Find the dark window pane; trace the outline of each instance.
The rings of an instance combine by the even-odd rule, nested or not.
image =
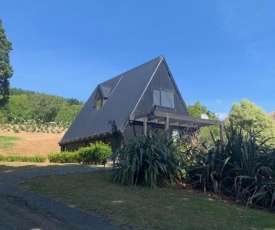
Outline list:
[[[153,105],[157,105],[160,106],[161,105],[160,100],[160,90],[155,90],[154,88],[153,93]]]
[[[174,108],[174,94],[171,92],[161,91],[161,106],[169,108]]]

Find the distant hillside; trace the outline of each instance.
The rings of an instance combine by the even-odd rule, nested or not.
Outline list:
[[[11,88],[10,93],[10,97],[9,101],[0,111],[0,123],[9,123],[16,124],[28,122],[33,121],[41,123],[53,122],[60,123],[65,123],[70,124],[78,114],[83,107],[84,103],[74,98],[64,98],[59,96],[51,95],[46,94],[22,89],[18,88]]]
[[[275,122],[275,111],[268,114]]]

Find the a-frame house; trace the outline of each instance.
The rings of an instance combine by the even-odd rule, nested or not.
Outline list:
[[[86,146],[91,142],[99,140],[110,143],[115,148],[121,145],[122,141],[126,142],[135,137],[141,135],[146,135],[149,129],[157,128],[165,130],[169,130],[170,128],[179,129],[195,123],[198,127],[208,125],[220,125],[222,128],[222,122],[195,118],[190,117],[185,103],[170,71],[164,57],[161,56],[146,63],[119,75],[98,85],[60,142],[61,150],[74,150],[80,147]]]

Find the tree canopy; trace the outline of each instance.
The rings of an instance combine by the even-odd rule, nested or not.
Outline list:
[[[218,120],[217,116],[213,113],[207,109],[207,107],[203,105],[198,101],[193,105],[188,106],[188,109],[189,113],[192,117],[201,118],[202,113],[203,114],[206,114],[210,119],[214,120]]]
[[[203,105],[198,101],[193,105],[189,105],[188,108],[188,109],[190,116],[198,118],[202,118],[201,117],[202,114],[206,114],[209,118],[210,119],[214,120],[218,120],[218,117],[213,113],[205,106]],[[219,127],[217,126],[212,126],[210,127],[204,127],[200,129],[201,137],[204,140],[210,140],[211,138],[210,131],[212,132],[215,138],[219,138]]]
[[[7,40],[4,28],[2,26],[2,21],[0,18],[0,93],[1,97],[0,101],[1,105],[5,104],[8,101],[9,97],[9,92],[10,88],[9,79],[13,74],[13,70],[10,64],[9,52],[12,50],[12,43],[8,40]]]
[[[248,132],[252,131],[257,132],[259,132],[260,141],[265,140],[263,139],[271,138],[275,137],[275,123],[272,119],[263,109],[259,107],[255,104],[246,99],[243,99],[240,104],[236,103],[233,104],[229,115],[227,119],[226,120],[226,125],[230,125],[230,122],[234,127],[238,126],[242,127],[244,131]],[[275,144],[275,140],[273,139],[267,142],[269,144]]]

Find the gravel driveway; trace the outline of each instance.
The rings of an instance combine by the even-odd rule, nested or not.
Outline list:
[[[21,189],[17,187],[17,184],[27,179],[32,178],[37,176],[57,174],[74,173],[87,172],[101,170],[102,168],[72,165],[73,166],[57,166],[43,167],[35,169],[0,173],[0,229],[7,230],[45,230],[49,229],[53,230],[78,229],[83,229],[87,230],[98,229],[115,230],[121,229],[120,227],[112,225],[105,220],[97,216],[90,213],[69,207],[60,202],[56,202],[36,194]]]

